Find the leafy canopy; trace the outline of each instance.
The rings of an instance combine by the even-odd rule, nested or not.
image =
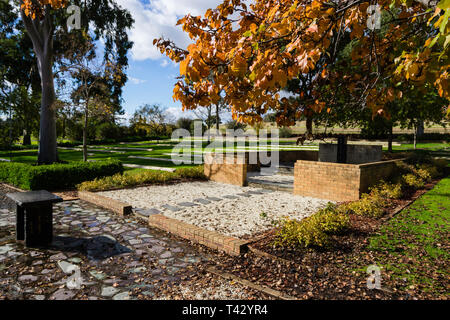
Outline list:
[[[155,39],[154,44],[173,61],[180,63],[180,79],[174,89],[174,99],[180,101],[186,110],[217,103],[221,97],[220,92],[226,92],[225,101],[231,106],[234,119],[252,124],[270,110],[277,114],[277,121],[281,124],[290,124],[307,110],[322,111],[329,102],[319,93],[324,85],[333,88],[345,85],[352,96],[366,105],[376,114],[383,114],[385,105],[403,95],[397,84],[407,82],[419,87],[429,83],[436,88],[440,96],[449,99],[449,59],[448,50],[450,42],[449,27],[450,1],[378,0],[379,9],[390,18],[382,24],[383,32],[369,28],[372,0],[255,0],[249,5],[240,0],[225,0],[217,8],[207,10],[204,16],[186,16],[177,22],[194,42],[187,49],[179,48],[172,41],[165,39]],[[279,92],[287,87],[288,82],[297,78],[308,78],[307,85],[299,94],[304,103],[299,104],[297,99],[282,98]],[[361,72],[352,72],[352,67],[341,70],[335,67],[341,42],[349,39],[355,43],[351,50],[349,63]]]

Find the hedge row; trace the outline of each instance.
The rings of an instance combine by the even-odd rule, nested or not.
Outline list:
[[[77,186],[78,190],[83,191],[103,191],[124,188],[135,187],[152,184],[157,184],[185,180],[206,180],[204,173],[203,165],[190,168],[179,168],[174,172],[169,172],[154,170],[148,170],[137,172],[127,172],[124,174],[119,174],[89,181],[84,182]]]
[[[53,190],[72,189],[82,182],[113,175],[124,172],[123,166],[121,162],[117,160],[107,160],[100,162],[76,162],[68,164],[62,164],[44,165],[40,166],[18,163],[0,163],[0,181],[10,184],[25,190]]]

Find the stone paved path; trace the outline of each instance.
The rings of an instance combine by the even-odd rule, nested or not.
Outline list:
[[[54,299],[58,300],[73,299],[113,299],[117,300],[136,299],[151,299],[159,283],[173,282],[174,285],[196,273],[196,265],[212,258],[206,254],[199,253],[185,242],[169,239],[165,234],[149,228],[134,218],[124,219],[116,216],[110,212],[81,201],[75,201],[55,204],[54,217],[54,230],[55,238],[50,249],[30,249],[15,241],[15,216],[9,209],[0,209],[0,299]],[[81,289],[70,289],[67,284],[68,280],[76,284],[76,279],[71,276],[79,269],[82,281]]]

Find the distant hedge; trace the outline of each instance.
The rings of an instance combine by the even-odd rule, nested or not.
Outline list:
[[[117,160],[107,160],[99,162],[77,162],[66,164],[40,165],[41,166],[18,163],[0,163],[0,181],[10,184],[25,190],[54,190],[71,189],[82,182],[113,175],[125,172],[121,162]]]

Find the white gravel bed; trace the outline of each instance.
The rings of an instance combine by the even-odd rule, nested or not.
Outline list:
[[[250,181],[265,182],[273,183],[290,184],[293,186],[294,182],[294,176],[288,175],[282,175],[278,174],[274,175],[262,175],[258,173],[248,173],[248,178]]]
[[[196,182],[162,186],[154,186],[105,192],[99,194],[127,203],[136,208],[144,208],[148,209],[155,208],[161,211],[165,216],[176,219],[213,231],[230,236],[239,237],[250,236],[272,228],[272,222],[285,216],[297,219],[302,219],[314,213],[327,205],[328,201],[308,197],[296,196],[283,192],[275,192],[251,195],[247,197],[240,196],[236,199],[223,198],[225,196],[231,196],[250,191],[255,191],[260,189],[209,182]],[[208,197],[222,198],[221,201],[213,201],[208,204],[199,204],[194,207],[183,207],[177,204],[185,202],[192,202],[196,199],[204,199]],[[166,204],[179,207],[184,209],[174,212],[161,207]]]

